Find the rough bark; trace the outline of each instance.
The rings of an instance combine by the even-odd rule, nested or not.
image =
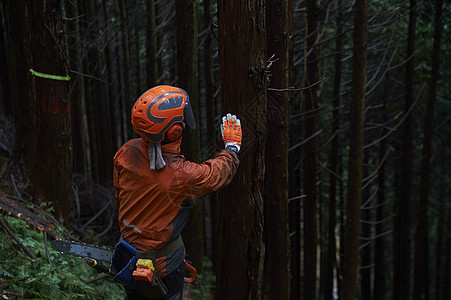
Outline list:
[[[306,7],[307,21],[306,28],[307,52],[306,63],[305,86],[312,86],[304,92],[306,96],[305,103],[305,112],[309,115],[305,122],[305,139],[308,140],[305,144],[304,149],[303,174],[303,179],[305,198],[303,199],[304,207],[303,213],[304,225],[304,299],[316,299],[316,279],[317,257],[317,246],[318,242],[317,231],[317,203],[316,158],[317,144],[315,136],[317,128],[317,116],[315,110],[318,105],[318,96],[319,86],[315,84],[319,79],[318,59],[319,51],[316,44],[318,36],[318,9],[316,0],[306,0]]]
[[[327,255],[324,278],[324,300],[329,300],[333,299],[334,273],[334,269],[336,266],[336,253],[335,230],[336,225],[337,197],[337,179],[339,159],[338,151],[339,139],[339,134],[338,136],[340,112],[339,110],[340,102],[342,67],[342,26],[341,0],[337,4],[338,13],[337,18],[336,36],[334,64],[335,68],[333,96],[333,107],[332,118],[333,122],[332,127],[332,134],[334,137],[331,142],[329,165],[330,172],[329,181],[329,209],[328,228],[327,241],[328,239]]]
[[[350,106],[349,160],[348,171],[346,215],[346,220],[344,236],[344,258],[342,274],[342,284],[340,294],[340,300],[356,299],[356,290],[359,259],[359,245],[360,213],[362,178],[363,144],[363,132],[366,83],[367,53],[368,25],[368,0],[356,0],[354,10],[353,56],[352,88]]]
[[[240,165],[237,173],[230,185],[221,191],[219,256],[217,278],[216,299],[261,299],[263,266],[265,253],[262,240],[263,226],[263,204],[265,161],[266,129],[266,89],[267,85],[265,47],[265,13],[263,0],[254,0],[250,1],[222,1],[218,2],[219,24],[219,44],[221,85],[223,113],[231,112],[241,118],[244,138],[240,155]]]
[[[266,256],[264,275],[264,299],[289,299],[290,291],[290,263],[288,221],[288,159],[289,137],[289,92],[285,91],[269,90],[268,95],[268,136],[272,137],[266,141],[266,153],[271,154],[266,157],[265,202],[265,242]],[[267,43],[267,49],[268,57],[272,56],[275,61],[270,69],[271,74],[269,87],[275,89],[288,89],[290,82],[290,42],[292,31],[293,2],[289,1],[282,2],[276,1],[266,1]]]
[[[12,115],[11,103],[6,100],[10,98],[9,88],[8,67],[7,56],[3,54],[0,58],[0,112],[6,115]],[[0,5],[0,53],[6,53],[6,47],[4,22],[3,11],[4,11],[2,2]]]
[[[427,267],[428,255],[427,257],[428,237],[428,216],[430,184],[430,179],[431,173],[430,162],[432,154],[432,144],[434,117],[434,111],[437,94],[437,86],[440,73],[440,60],[441,38],[443,28],[442,21],[442,12],[443,0],[435,0],[434,38],[432,54],[432,64],[428,98],[424,123],[423,143],[420,174],[421,174],[419,194],[418,223],[416,228],[415,239],[415,263],[414,276],[413,299],[416,300],[427,298],[428,287],[425,283],[428,271]]]
[[[72,189],[72,165],[70,111],[68,96],[68,82],[59,78],[43,78],[39,75],[33,76],[29,69],[47,74],[65,77],[68,73],[66,66],[63,42],[60,33],[62,29],[61,7],[59,1],[3,1],[8,41],[8,58],[10,63],[9,74],[12,108],[16,124],[16,133],[15,154],[22,162],[29,179],[32,183],[31,192],[34,197],[35,201],[48,203],[54,207],[56,216],[68,224]]]
[[[216,89],[216,85],[214,80],[213,59],[213,35],[210,29],[212,21],[211,4],[211,0],[205,0],[203,3],[203,24],[204,30],[208,30],[207,37],[206,35],[203,48],[204,58],[204,63],[205,91],[206,131],[206,138],[207,144],[203,149],[203,153],[210,154],[211,149],[215,149],[218,143],[219,136],[218,125],[215,121],[217,100],[214,96]],[[211,258],[213,265],[213,269],[216,270],[217,262],[217,251],[218,229],[218,193],[214,192],[209,195],[210,207],[210,217],[211,239]]]
[[[132,97],[131,78],[131,68],[130,53],[129,44],[128,25],[127,16],[128,16],[126,7],[125,0],[118,0],[120,16],[121,36],[122,58],[123,56],[122,63],[123,85],[123,89],[122,93],[124,105],[127,108],[131,108],[131,107],[139,95]],[[134,136],[133,130],[132,126],[128,126],[127,133],[129,139]],[[126,113],[127,124],[130,124],[131,120],[131,113]]]
[[[156,18],[155,9],[155,0],[146,0],[147,24],[146,26],[147,30],[147,36],[146,40],[147,42],[146,46],[147,56],[147,83],[149,88],[157,85],[158,73],[157,48]]]
[[[87,160],[88,160],[86,143],[87,135],[87,125],[86,118],[84,115],[85,108],[84,85],[84,76],[73,76],[70,88],[69,95],[71,110],[71,121],[73,148],[73,167],[74,171],[81,174],[88,175],[88,171]],[[77,34],[70,35],[66,35],[66,43],[68,46],[68,58],[71,69],[83,73],[80,51],[81,51],[80,32],[78,14],[77,8],[69,4],[65,4],[66,18],[71,20],[66,22],[65,32],[77,32]]]
[[[110,111],[110,102],[107,96],[108,85],[104,81],[107,76],[105,73],[106,65],[104,49],[102,49],[98,39],[94,41],[98,44],[89,45],[90,48],[88,53],[87,68],[89,75],[96,77],[97,79],[90,78],[87,82],[86,106],[88,111],[91,137],[92,142],[90,143],[91,151],[91,156],[92,174],[95,181],[100,183],[104,183],[111,180],[111,175],[113,171],[113,165],[111,162],[113,158],[113,151],[112,147],[113,141],[110,126],[110,117],[109,113],[104,113]],[[96,34],[103,31],[103,20],[97,12],[101,9],[94,0],[85,1],[86,14],[87,20],[91,22],[90,29],[90,34]]]
[[[404,120],[401,169],[401,182],[398,195],[396,210],[395,253],[394,286],[394,299],[409,299],[411,294],[411,233],[412,183],[412,115],[408,114]],[[414,88],[413,84],[414,68],[414,61],[413,56],[415,48],[416,7],[416,0],[410,0],[410,5],[408,35],[406,55],[408,59],[406,66],[406,82],[405,111],[408,112],[414,100]]]
[[[188,160],[200,162],[202,158],[200,147],[200,129],[201,125],[199,121],[200,110],[199,109],[198,74],[197,27],[197,8],[196,1],[192,0],[176,0],[176,7],[177,33],[177,49],[178,85],[188,92],[190,100],[197,126],[195,130],[185,130],[183,135],[182,152]],[[199,201],[197,205],[190,210],[190,218],[182,234],[184,238],[186,250],[190,259],[197,268],[199,272],[203,272],[204,242],[204,233],[203,202]]]
[[[375,240],[374,277],[373,282],[373,299],[376,300],[385,298],[387,285],[386,282],[387,261],[386,256],[386,242],[384,237],[380,237]],[[377,222],[375,235],[378,236],[384,232],[384,223],[381,221],[385,219],[384,204],[386,201],[386,164],[383,163],[378,172],[378,176],[377,180],[378,184],[376,218]],[[382,139],[379,146],[379,161],[383,161],[387,150],[387,139]],[[384,97],[382,115],[385,119],[385,109],[387,102]],[[388,131],[384,128],[381,133],[381,136],[385,136]]]

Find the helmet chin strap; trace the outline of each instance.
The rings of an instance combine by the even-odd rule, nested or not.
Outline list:
[[[148,145],[148,152],[150,164],[150,169],[153,170],[158,170],[163,168],[166,164],[163,158],[161,148],[161,143],[155,143],[149,142]]]

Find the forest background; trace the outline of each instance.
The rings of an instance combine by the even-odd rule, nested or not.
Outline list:
[[[205,197],[193,210],[184,238],[190,259],[202,273],[204,257],[211,259],[216,276],[216,299],[450,299],[451,237],[450,111],[450,25],[451,7],[449,1],[437,0],[382,1],[314,0],[262,1],[126,0],[48,1],[5,0],[0,2],[0,141],[2,200],[28,197],[32,203],[52,208],[54,217],[86,241],[93,237],[103,245],[113,246],[119,238],[116,204],[112,188],[112,157],[122,144],[135,136],[130,125],[130,107],[145,90],[159,84],[178,85],[189,92],[199,129],[185,134],[182,150],[188,160],[199,162],[211,157],[222,148],[219,130],[220,117],[229,111],[237,115],[243,123],[243,143],[239,173],[229,187]]]

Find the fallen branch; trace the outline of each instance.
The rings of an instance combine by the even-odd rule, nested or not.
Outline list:
[[[5,222],[4,222],[2,217],[0,215],[0,223],[4,228],[6,231],[17,243],[25,252],[30,258],[34,259],[36,258],[27,247],[24,246],[20,241],[12,232]]]
[[[110,275],[108,274],[103,274],[99,276],[89,280],[84,283],[89,284],[97,281],[100,280],[110,277]]]
[[[48,249],[47,234],[47,230],[44,230],[43,232],[44,238],[45,250],[48,261],[51,266],[53,266],[50,256]]]

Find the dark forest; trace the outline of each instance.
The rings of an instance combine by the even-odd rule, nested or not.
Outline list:
[[[230,1],[192,0],[115,0],[4,0],[0,2],[0,200],[2,245],[9,251],[1,252],[0,287],[6,299],[38,297],[16,287],[32,275],[13,275],[7,271],[6,260],[22,251],[8,236],[14,235],[14,219],[25,218],[31,231],[43,232],[48,240],[62,238],[52,230],[57,224],[69,231],[77,240],[113,248],[120,238],[113,182],[113,156],[124,143],[135,137],[129,116],[134,103],[147,89],[159,85],[173,85],[187,90],[198,127],[183,134],[182,153],[187,160],[201,164],[223,148],[220,129],[221,117],[230,112],[241,118],[243,139],[238,172],[227,187],[203,197],[191,210],[189,222],[182,233],[188,257],[200,274],[212,274],[214,285],[207,294],[196,299],[411,300],[451,300],[451,148],[451,100],[447,78],[451,78],[451,2],[440,0],[371,1],[269,0]],[[26,215],[33,206],[43,212],[37,215]],[[34,258],[34,265],[47,264],[45,259]]]

